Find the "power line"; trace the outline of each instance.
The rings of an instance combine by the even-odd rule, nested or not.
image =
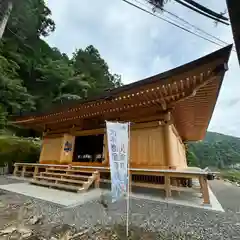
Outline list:
[[[199,31],[210,37],[215,39],[220,42],[224,44],[230,44],[226,42],[217,37],[216,37],[213,35],[196,26],[192,24],[186,20],[171,12],[163,8],[160,8],[156,5],[153,6],[159,9],[164,12],[165,12],[174,17],[185,23]],[[144,6],[149,7],[151,7],[137,0],[133,0],[136,2]]]
[[[205,40],[221,47],[224,47],[224,45],[222,45],[214,41],[204,37],[189,30],[188,29],[177,24],[164,18],[157,15],[135,4],[130,2],[127,0],[121,0],[124,2],[140,10],[149,14],[166,22],[185,31],[194,35]]]
[[[193,6],[199,9],[208,14],[218,18],[224,20],[228,21],[229,19],[220,14],[219,14],[204,6],[192,0],[184,0],[184,1]]]
[[[150,11],[156,15],[156,12],[155,8],[151,8],[150,4],[145,3],[141,2],[138,0],[131,0],[149,9],[149,11]],[[182,24],[182,22],[176,22],[176,19],[174,19],[170,17],[165,15],[164,18],[165,19],[173,22],[177,24]],[[166,11],[162,8],[160,8],[154,5],[154,7],[155,7],[161,11]]]
[[[182,21],[190,26],[203,33],[210,37],[211,37],[223,43],[224,44],[228,44],[228,43],[213,35],[198,27],[197,26],[190,23],[184,19],[176,15],[175,14],[168,11],[164,9],[162,10],[165,12],[166,12],[171,15]]]
[[[164,9],[154,5],[154,4],[150,4],[153,5],[162,11],[167,13],[173,16],[183,22],[194,28],[208,36],[215,39],[225,45],[221,45],[221,44],[214,42],[214,45],[215,44],[219,46],[224,47],[224,46],[229,44],[228,42],[224,41],[217,37],[216,37],[213,35],[194,25],[190,23],[184,19],[171,12]],[[133,0],[136,2],[146,7],[150,8],[150,5],[144,4],[145,3],[138,1],[140,0]],[[206,38],[202,36],[195,33],[192,33],[195,35],[208,41],[213,42],[213,41],[209,39],[204,39]],[[170,18],[170,21],[173,21],[173,23],[176,24],[176,22],[174,22],[176,19],[174,20]],[[158,18],[163,19],[157,15]],[[236,52],[233,48],[232,51]],[[180,27],[184,27],[180,25]],[[152,14],[152,12],[149,13]],[[154,15],[156,15],[155,13]]]
[[[181,1],[182,0],[175,0],[176,2],[194,11],[198,13],[214,20],[223,24],[228,25],[230,24],[223,21],[218,18],[212,17],[212,16],[205,13],[201,11],[196,8],[193,7],[186,3]]]

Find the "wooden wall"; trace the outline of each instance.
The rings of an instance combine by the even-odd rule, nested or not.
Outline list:
[[[163,127],[161,126],[156,126],[158,127],[145,128],[135,129],[131,130],[130,135],[130,163],[131,167],[147,167],[147,166],[151,167],[155,166],[162,167],[166,166],[164,151],[164,144]]]
[[[184,145],[181,140],[180,136],[178,135],[177,131],[173,125],[160,125],[154,127],[134,129],[131,130],[130,137],[130,163],[131,167],[142,168],[167,168],[171,167],[174,168],[183,168],[187,167],[186,154]],[[165,153],[169,149],[170,154]]]
[[[163,168],[165,169],[170,167],[175,168],[182,168],[187,166],[185,152],[185,148],[176,130],[173,125],[163,125],[158,122],[153,123],[136,124],[131,127],[130,136],[130,166],[134,168]],[[72,163],[73,153],[74,151],[75,135],[88,135],[99,133],[104,133],[104,129],[97,129],[96,132],[94,130],[88,131],[80,131],[75,134],[65,134],[54,138],[46,137],[44,138],[42,150],[40,158],[40,163],[70,164],[71,163],[75,165],[96,165],[92,163]],[[105,165],[109,165],[109,158],[106,133],[105,132],[103,150],[105,161],[101,164]],[[68,152],[64,151],[64,145],[67,141],[72,143],[72,151]]]
[[[74,149],[75,138],[76,137],[69,134],[64,134],[64,135],[56,137],[46,137],[43,139],[42,148],[40,156],[40,163],[51,164],[67,164],[72,162],[73,153]],[[64,151],[64,146],[67,141],[71,143],[72,145],[72,150],[68,152]]]
[[[51,138],[45,137],[43,140],[42,147],[40,157],[40,163],[51,164],[56,164],[60,161],[62,148],[63,138],[64,137],[60,136],[55,138]]]
[[[172,153],[171,155],[172,157],[172,165],[177,168],[183,168],[187,167],[187,165],[185,147],[177,133],[177,131],[172,124],[169,129],[170,133],[170,149]]]

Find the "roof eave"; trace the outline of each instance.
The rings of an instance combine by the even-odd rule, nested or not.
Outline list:
[[[238,59],[240,65],[240,2],[235,0],[227,0],[228,11],[229,13],[231,24],[232,28],[233,36],[235,43]]]
[[[144,86],[148,84],[153,83],[158,81],[162,81],[170,78],[174,76],[175,75],[181,74],[194,68],[201,66],[217,59],[221,58],[225,59],[226,64],[227,63],[231,52],[232,46],[232,44],[223,48],[191,62],[180,66],[175,68],[153,76],[144,79],[133,83],[129,84],[123,86],[97,96],[84,100],[80,100],[70,101],[67,103],[63,105],[59,105],[53,106],[54,110],[49,111],[42,113],[43,112],[27,113],[23,113],[23,115],[19,116],[13,116],[14,119],[21,117],[25,118],[28,117],[35,117],[43,115],[43,116],[48,114],[53,113],[60,111],[64,109],[68,109],[73,108],[79,105],[79,104],[83,104],[88,102],[92,102],[98,100],[107,99],[114,95],[139,87]]]

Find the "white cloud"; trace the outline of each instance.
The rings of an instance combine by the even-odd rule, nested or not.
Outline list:
[[[151,75],[156,74],[186,63],[221,48],[213,44],[162,21],[131,6],[120,0],[97,0],[93,1],[81,0],[48,0],[48,4],[53,14],[53,18],[57,26],[56,30],[47,40],[52,46],[56,46],[62,51],[70,55],[76,48],[83,48],[91,44],[98,48],[102,56],[107,62],[112,72],[121,74],[124,83],[136,81]],[[226,75],[219,99],[210,126],[211,130],[240,136],[240,129],[238,129],[240,114],[237,109],[240,104],[238,90],[240,83],[238,79],[240,75],[239,67],[235,53],[233,53],[229,63],[229,70]],[[194,24],[215,36],[216,36],[229,43],[233,42],[231,28],[219,24],[215,27],[213,21],[185,8],[173,1],[172,1],[165,6],[170,11]],[[202,3],[216,11],[220,12],[226,10],[226,5],[225,0],[202,0]],[[170,17],[164,13],[161,17]]]
[[[149,74],[150,76],[153,75],[160,74],[158,73],[162,72],[172,69],[174,67],[172,62],[169,56],[162,57],[159,55],[155,57],[152,61],[150,70]]]

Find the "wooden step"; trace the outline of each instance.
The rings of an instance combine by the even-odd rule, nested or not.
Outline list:
[[[55,176],[58,177],[56,176],[62,177],[77,178],[83,179],[87,179],[91,176],[83,175],[77,175],[64,173],[60,173],[46,172],[42,172],[41,175]]]
[[[72,172],[83,173],[87,173],[92,174],[96,171],[94,170],[80,170],[70,169],[65,170],[68,172]]]
[[[86,181],[76,180],[69,179],[59,178],[50,177],[40,176],[36,176],[35,179],[40,179],[52,181],[65,182],[80,184],[82,184],[86,183]]]
[[[46,170],[50,172],[54,171],[58,171],[61,172],[59,171],[66,172],[75,172],[84,173],[88,173],[92,174],[96,171],[90,170],[81,170],[69,169],[65,168],[67,169],[55,168],[47,168]]]
[[[47,181],[31,180],[30,183],[33,184],[45,186],[52,187],[56,188],[69,190],[78,192],[83,191],[84,191],[84,188],[68,185],[56,183],[52,183]]]

